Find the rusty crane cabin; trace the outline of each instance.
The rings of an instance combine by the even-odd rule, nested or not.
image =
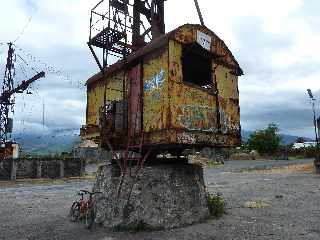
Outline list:
[[[105,145],[99,129],[101,108],[106,103],[112,103],[113,121],[111,128],[114,145],[121,146],[121,142],[126,141],[126,131],[132,131],[138,136],[144,134],[143,142],[144,146],[155,146],[160,149],[183,149],[191,147],[228,147],[237,145],[240,141],[240,116],[238,82],[238,76],[243,75],[242,71],[234,57],[223,41],[209,29],[200,25],[186,24],[158,38],[127,57],[126,62],[120,61],[107,68],[105,74],[99,73],[87,80],[87,104],[86,123],[81,132],[82,138],[94,140]]]

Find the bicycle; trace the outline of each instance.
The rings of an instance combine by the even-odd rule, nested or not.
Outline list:
[[[94,197],[93,199],[93,195],[97,194],[101,194],[103,192],[90,192],[86,190],[80,190],[78,194],[78,195],[82,196],[81,197],[79,201],[74,201],[70,209],[69,214],[70,219],[72,222],[76,222],[81,220],[84,219],[86,228],[89,229],[91,228],[95,220],[96,216],[96,201]],[[85,195],[89,195],[89,197],[85,197]]]

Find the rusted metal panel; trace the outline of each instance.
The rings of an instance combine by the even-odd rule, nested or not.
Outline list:
[[[143,78],[144,84],[143,89],[144,93],[143,102],[143,126],[145,132],[155,131],[165,129],[168,124],[168,85],[167,81],[168,77],[168,52],[167,48],[150,55],[152,56],[145,57],[143,64]]]
[[[170,76],[170,84],[169,88],[170,96],[170,102],[171,128],[178,129],[184,129],[192,131],[196,130],[214,132],[217,130],[216,110],[216,97],[213,95],[203,90],[195,88],[195,87],[183,82],[181,61],[182,53],[181,44],[171,41],[169,42],[170,49],[170,62],[169,66]]]
[[[124,74],[125,73],[121,72],[117,74],[105,77],[100,81],[94,83],[88,86],[88,90],[87,93],[88,97],[87,102],[87,125],[99,125],[99,116],[100,108],[104,105],[105,101],[110,101],[119,100],[123,99],[123,84]],[[103,98],[106,97],[106,99]]]
[[[138,65],[131,69],[130,76],[130,110],[129,125],[131,133],[132,137],[133,136],[138,133],[141,133],[141,117],[142,119],[141,107],[142,101],[141,103],[142,77],[142,68],[141,64],[138,64]]]
[[[217,37],[213,32],[206,28],[198,25],[185,25],[162,37],[138,51],[133,55],[128,57],[128,64],[119,62],[108,71],[105,78],[92,78],[88,83],[88,106],[87,123],[98,127],[99,109],[105,101],[117,101],[129,98],[128,106],[129,126],[137,131],[143,130],[146,134],[144,142],[146,146],[154,145],[183,147],[196,145],[201,146],[224,147],[232,146],[240,142],[240,120],[238,78],[242,71],[231,53],[222,40]],[[209,74],[204,76],[212,86],[208,89],[184,79],[185,69],[182,65],[185,49],[184,44],[196,43],[203,40],[201,54],[209,48],[212,54],[205,54],[205,58],[210,59],[206,64]],[[192,74],[187,78],[197,78],[197,74]],[[123,137],[118,136],[119,140],[126,141]],[[197,47],[193,51],[199,51],[199,44]],[[89,136],[96,136],[92,131]],[[188,65],[193,61],[186,61]]]
[[[146,144],[154,145],[153,144],[161,146],[161,145],[184,146],[188,146],[192,145],[196,146],[221,147],[227,147],[234,146],[239,144],[239,136],[230,136],[222,134],[216,133],[218,134],[213,134],[208,132],[194,131],[172,130],[162,130],[164,131],[151,132],[146,135]]]
[[[102,105],[103,105],[104,101],[104,99],[105,81],[100,81],[88,86],[88,90],[87,92],[88,96],[87,101],[87,117],[86,121],[87,125],[99,125],[99,110]]]
[[[221,132],[225,134],[229,134],[238,136],[240,133],[240,117],[239,100],[238,81],[238,77],[232,74],[228,68],[224,66],[220,65],[214,64],[214,73],[217,81],[217,85],[219,96],[219,106],[220,118]]]
[[[173,39],[181,43],[186,44],[194,42],[197,42],[197,37],[199,32],[208,35],[211,39],[211,52],[217,55],[221,57],[218,59],[220,63],[228,66],[235,70],[236,74],[242,75],[242,71],[238,63],[235,59],[231,52],[223,41],[213,32],[209,29],[203,26],[186,24],[174,31],[173,36],[174,34]]]

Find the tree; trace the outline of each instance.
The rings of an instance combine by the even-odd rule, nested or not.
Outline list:
[[[281,138],[278,133],[279,129],[277,125],[273,123],[270,123],[266,129],[259,130],[250,135],[248,141],[248,148],[251,150],[256,150],[261,154],[271,154],[275,153],[280,149],[281,145]]]

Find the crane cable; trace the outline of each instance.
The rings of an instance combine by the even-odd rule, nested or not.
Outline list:
[[[17,37],[13,42],[14,43],[18,41],[23,35],[25,32],[25,31],[31,22],[32,18],[32,16],[30,16],[26,24],[23,28],[19,35]]]

